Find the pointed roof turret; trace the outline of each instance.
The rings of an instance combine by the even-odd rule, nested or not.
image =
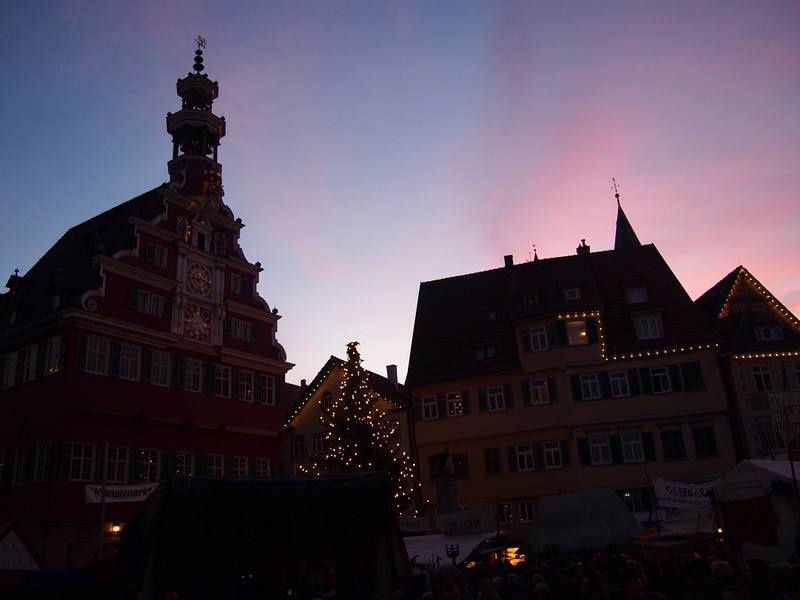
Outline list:
[[[637,247],[642,246],[625,214],[620,203],[620,196],[618,192],[618,186],[613,178],[614,183],[615,195],[618,207],[614,250],[626,248]]]
[[[204,197],[218,201],[222,195],[221,176],[221,166],[218,161],[218,149],[221,139],[225,134],[225,119],[212,113],[213,101],[218,97],[219,89],[218,83],[210,80],[204,72],[203,57],[204,39],[198,36],[192,72],[177,81],[177,93],[183,103],[179,112],[167,114],[167,131],[172,135],[173,155],[168,164],[170,179],[170,189],[182,195],[192,197]]]

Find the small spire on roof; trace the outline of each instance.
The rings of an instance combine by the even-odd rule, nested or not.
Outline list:
[[[636,247],[642,246],[640,242],[621,207],[620,196],[618,191],[619,185],[614,178],[612,178],[614,192],[618,207],[614,250],[625,248]]]

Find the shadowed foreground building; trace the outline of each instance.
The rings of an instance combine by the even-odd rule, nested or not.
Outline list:
[[[202,52],[197,50],[194,71],[176,82],[182,109],[167,116],[167,130],[172,137],[173,154],[168,166],[170,181],[70,229],[25,275],[12,275],[0,307],[0,521],[13,520],[51,569],[71,568],[91,562],[113,550],[118,540],[117,527],[129,521],[152,488],[168,475],[261,476],[273,474],[280,456],[279,439],[283,419],[282,394],[285,373],[292,367],[276,337],[278,315],[257,292],[261,267],[248,261],[238,242],[243,224],[224,202],[217,151],[226,123],[211,111],[219,87],[203,73]]]
[[[602,487],[612,488],[643,521],[652,507],[649,480],[654,477],[698,483],[715,479],[735,465],[723,382],[714,357],[720,337],[703,318],[655,247],[640,244],[620,207],[618,214],[616,246],[612,251],[592,252],[583,242],[575,255],[516,264],[509,255],[502,268],[421,283],[406,383],[412,395],[417,448],[426,516],[481,504],[492,504],[498,526],[512,538],[526,537],[541,496]],[[437,496],[443,480],[455,481],[454,498]]]

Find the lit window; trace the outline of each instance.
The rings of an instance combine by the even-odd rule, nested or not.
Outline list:
[[[446,395],[447,407],[447,411],[448,417],[461,416],[463,415],[463,407],[461,393],[459,392],[451,392]]]
[[[194,471],[194,455],[186,452],[180,452],[176,454],[175,461],[175,475],[192,476]]]
[[[588,331],[585,319],[575,321],[567,321],[566,325],[567,337],[569,345],[584,345],[589,343]]]
[[[633,513],[640,512],[644,512],[644,505],[641,493],[639,492],[623,492],[623,499],[627,508]]]
[[[550,402],[547,380],[543,378],[529,381],[530,389],[531,405],[537,405],[546,404]]]
[[[62,339],[60,336],[47,339],[45,362],[45,375],[53,374],[59,372],[61,368],[61,357]]]
[[[509,524],[513,523],[513,519],[512,506],[510,503],[500,503],[497,505],[498,511],[498,517],[499,523],[504,524]]]
[[[143,482],[158,482],[160,471],[159,451],[152,449],[140,449],[138,481]]]

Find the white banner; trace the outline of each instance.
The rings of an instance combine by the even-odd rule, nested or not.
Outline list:
[[[485,505],[480,507],[437,516],[437,526],[442,533],[450,535],[461,535],[473,533],[485,533],[493,531],[491,516],[491,510],[489,505]]]
[[[105,489],[105,501],[108,503],[131,502],[139,502],[143,501],[158,487],[158,483],[148,483],[144,484],[118,485],[112,485],[106,484]],[[101,503],[103,496],[103,486],[100,484],[85,485],[85,501],[90,504],[95,503]]]
[[[721,480],[715,480],[711,482],[700,484],[694,484],[670,481],[662,478],[654,477],[653,482],[657,502],[659,507],[664,508],[679,508],[688,509],[706,504],[710,502],[712,490],[719,484]]]
[[[800,392],[771,392],[769,399],[772,418],[772,426],[774,430],[782,435],[787,447],[790,442],[800,431]]]

